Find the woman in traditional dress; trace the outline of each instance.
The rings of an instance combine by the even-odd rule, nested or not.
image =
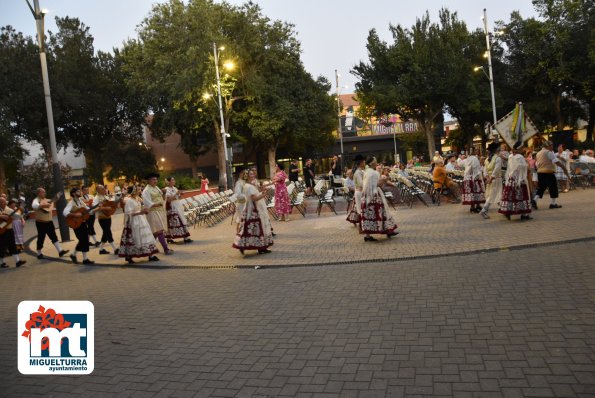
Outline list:
[[[125,204],[124,209],[124,228],[122,233],[119,251],[119,257],[125,258],[128,263],[134,263],[133,258],[148,257],[150,261],[160,261],[155,255],[158,251],[155,238],[146,217],[149,212],[149,208],[143,208],[141,202],[139,191],[133,187],[128,188],[129,196],[124,199]]]
[[[259,254],[266,253],[270,253],[269,246],[273,245],[273,236],[265,200],[266,193],[259,191],[255,172],[251,169],[248,173],[248,179],[243,191],[246,198],[246,202],[239,228],[234,241],[233,247],[240,250],[243,255],[245,250],[258,250]]]
[[[203,175],[201,182],[201,189],[200,194],[208,193],[209,189],[208,187],[209,183],[209,180],[205,177]]]
[[[489,219],[488,211],[491,205],[499,202],[502,194],[502,160],[500,156],[500,147],[498,143],[492,143],[488,146],[489,156],[486,165],[486,173],[487,177],[486,190],[486,201],[480,213],[484,219]]]
[[[277,215],[281,221],[290,221],[291,205],[288,193],[285,183],[287,176],[284,171],[284,166],[281,164],[276,164],[276,173],[273,179],[273,181],[275,188],[275,211]]]
[[[512,154],[508,158],[506,182],[502,194],[500,206],[498,212],[504,215],[510,220],[512,215],[521,214],[521,220],[530,220],[531,206],[527,176],[528,176],[528,164],[521,151],[522,143],[516,143],[512,150]]]
[[[243,212],[246,202],[246,198],[243,192],[246,183],[247,171],[242,168],[238,173],[236,183],[234,187],[234,194],[236,198],[235,205],[235,212],[233,217],[233,221],[236,225],[236,232],[238,232]]]
[[[464,160],[464,168],[463,191],[462,195],[463,205],[470,205],[470,212],[480,213],[481,209],[481,205],[485,202],[485,188],[482,176],[482,169],[479,160],[475,154],[473,148],[469,152],[469,157]]]
[[[377,241],[371,234],[386,234],[388,238],[397,235],[397,225],[388,210],[388,205],[380,187],[382,183],[380,175],[376,169],[377,162],[374,157],[370,157],[367,161],[368,166],[365,172],[363,183],[361,210],[360,232],[365,234],[364,241]]]
[[[19,202],[21,201],[14,199],[8,202],[14,202],[17,209],[17,211],[12,214],[12,224],[15,240],[15,244],[18,251],[21,252],[24,250],[24,233],[25,219],[23,215],[24,211],[22,206],[23,202]]]
[[[354,165],[353,180],[355,188],[353,199],[350,205],[350,211],[348,212],[347,221],[352,223],[358,227],[361,219],[361,203],[362,196],[363,184],[365,165],[365,160],[362,155],[357,154],[354,159]]]
[[[168,184],[164,189],[165,194],[168,229],[165,237],[168,239],[168,243],[174,243],[173,239],[182,238],[184,243],[189,243],[193,240],[189,238],[190,234],[187,227],[187,223],[182,204],[180,200],[180,192],[175,186],[175,177],[168,177],[166,180]]]

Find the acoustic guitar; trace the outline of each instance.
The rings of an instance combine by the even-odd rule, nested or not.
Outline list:
[[[12,220],[12,215],[16,213],[18,210],[19,209],[12,210],[11,208],[12,212],[9,214],[4,214],[10,217],[9,218],[7,221],[3,220],[0,220],[0,235],[4,234],[12,223],[13,219]]]
[[[55,196],[52,199],[48,200],[47,198],[40,201],[40,205],[45,204],[52,204],[58,201],[59,199],[63,194],[63,192],[57,192]],[[39,210],[45,213],[49,213],[53,210],[53,206],[48,207],[50,208],[41,208],[40,206]]]
[[[113,215],[117,209],[118,205],[121,200],[121,194],[116,194],[115,198],[113,200],[109,199],[104,200],[101,205],[101,207],[106,208],[110,208],[102,210],[102,213],[107,217],[109,217]]]
[[[92,211],[103,204],[99,203],[98,204],[89,208],[80,208],[74,211],[67,215],[66,221],[70,228],[75,229],[79,228],[82,224],[88,220]],[[83,216],[79,217],[74,216],[75,213],[79,213]]]

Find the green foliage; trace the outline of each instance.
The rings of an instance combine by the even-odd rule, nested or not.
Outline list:
[[[140,145],[136,142],[127,144],[123,144],[116,139],[112,139],[108,144],[110,150],[105,153],[104,163],[111,166],[107,174],[107,178],[111,180],[117,179],[123,176],[129,181],[140,181],[148,174],[157,170],[155,157],[152,151],[147,150],[145,146]]]
[[[180,190],[188,190],[197,189],[201,187],[201,178],[196,179],[191,177],[192,176],[177,174],[171,175],[175,180],[175,186]],[[157,186],[164,187],[168,185],[168,183],[165,179],[171,176],[169,175],[160,175],[160,178]]]
[[[36,195],[36,189],[39,187],[44,187],[48,193],[48,196],[56,192],[53,183],[53,178],[51,165],[50,165],[46,156],[42,154],[31,165],[22,167],[20,170],[17,178],[22,191],[24,192],[28,203],[32,201]],[[68,180],[70,179],[71,167],[61,165],[61,174],[64,186],[68,188]]]

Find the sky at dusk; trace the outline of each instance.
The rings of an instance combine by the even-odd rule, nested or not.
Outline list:
[[[495,20],[508,20],[511,12],[517,10],[524,17],[537,16],[530,0],[420,0],[416,1],[378,0],[357,1],[353,0],[255,0],[269,18],[293,23],[302,47],[302,59],[307,70],[315,77],[322,75],[335,84],[334,70],[338,70],[341,76],[339,85],[348,85],[341,93],[353,92],[356,77],[349,73],[353,66],[367,58],[365,45],[369,30],[375,28],[384,40],[390,41],[388,29],[390,23],[411,27],[417,18],[429,10],[432,21],[436,21],[439,9],[445,7],[458,13],[460,19],[466,22],[470,30],[484,27],[481,19],[483,8],[487,9],[489,28],[492,29]],[[136,37],[136,27],[149,13],[154,0],[39,0],[41,7],[49,10],[46,20],[46,30],[57,31],[53,18],[66,16],[77,17],[88,26],[95,40],[95,48],[108,52],[114,47],[120,47],[126,39]],[[0,26],[10,25],[27,35],[35,36],[35,23],[25,0],[0,0]],[[231,0],[231,4],[240,4],[245,1]]]

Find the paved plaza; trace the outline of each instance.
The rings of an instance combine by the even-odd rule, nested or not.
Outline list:
[[[192,245],[175,245],[176,254],[163,258],[159,269],[147,263],[128,268],[112,256],[99,256],[95,248],[91,257],[110,266],[76,266],[67,261],[39,261],[26,254],[27,266],[0,272],[0,396],[170,397],[387,397],[412,396],[502,397],[595,397],[595,279],[593,253],[595,238],[595,190],[578,190],[561,196],[562,209],[548,210],[546,198],[530,222],[508,221],[494,212],[488,221],[458,205],[398,209],[394,214],[401,228],[398,238],[367,244],[345,220],[345,214],[298,217],[287,223],[274,223],[277,238],[271,254],[242,256],[231,248],[233,233],[228,221],[214,227],[194,229]],[[17,304],[25,299],[90,300],[95,304],[95,371],[89,376],[21,376],[16,361]],[[46,244],[46,254],[54,250]]]

